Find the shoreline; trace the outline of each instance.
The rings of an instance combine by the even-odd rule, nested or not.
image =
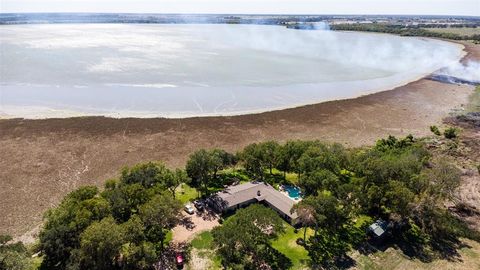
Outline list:
[[[454,109],[463,108],[473,90],[472,86],[446,84],[424,78],[394,89],[346,100],[332,101],[282,110],[237,116],[198,117],[177,119],[155,118],[117,118],[97,117],[55,118],[34,120],[18,119],[0,119],[0,148],[5,158],[0,160],[0,214],[0,231],[19,236],[36,227],[41,221],[43,212],[59,203],[65,194],[82,185],[93,185],[102,186],[105,180],[116,176],[122,167],[151,160],[162,160],[170,166],[183,166],[186,159],[195,149],[220,147],[233,152],[250,143],[268,140],[276,140],[283,142],[296,139],[338,142],[350,147],[372,144],[378,139],[389,135],[404,136],[410,133],[417,137],[430,134],[429,125],[441,125],[443,119]],[[480,45],[462,43],[467,53],[463,60],[480,60]]]

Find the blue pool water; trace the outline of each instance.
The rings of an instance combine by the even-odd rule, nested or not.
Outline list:
[[[299,199],[301,197],[300,193],[300,189],[298,187],[292,186],[285,186],[285,190],[286,190],[290,198],[297,199]]]

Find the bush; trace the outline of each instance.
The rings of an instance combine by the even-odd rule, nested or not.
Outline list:
[[[412,221],[410,220],[408,224],[408,230],[404,231],[402,235],[405,241],[406,241],[412,245],[426,245],[430,240],[430,236],[427,234],[422,232],[421,228]]]
[[[434,134],[438,136],[441,136],[441,133],[437,126],[433,125],[435,126],[430,126],[430,131]]]
[[[305,240],[304,242],[303,238],[297,238],[296,241],[297,244],[301,246],[304,246],[305,244]]]
[[[444,137],[448,139],[453,139],[457,137],[457,129],[456,129],[452,127],[448,128],[444,131]]]

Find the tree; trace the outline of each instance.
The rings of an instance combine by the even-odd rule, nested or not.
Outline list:
[[[215,165],[210,153],[204,149],[202,149],[193,153],[189,158],[186,165],[186,171],[188,176],[192,179],[191,183],[193,187],[199,188],[204,194],[208,194],[208,188],[210,184],[212,179],[211,175],[213,174]]]
[[[166,174],[164,180],[164,184],[168,190],[172,193],[173,198],[177,197],[176,196],[176,190],[181,184],[186,182],[188,178],[187,174],[182,170],[178,169],[177,169],[173,172],[169,170]]]
[[[108,217],[98,222],[92,223],[81,235],[79,254],[77,258],[80,269],[104,270],[111,269],[120,269],[120,252],[125,237],[123,229],[120,225],[116,224],[115,220],[111,217]]]
[[[274,166],[278,163],[277,160],[278,160],[279,152],[280,147],[278,143],[274,141],[266,141],[268,142],[261,143],[259,146],[261,150],[262,154],[261,162],[263,162],[265,167],[269,169],[270,176],[271,175],[273,175],[273,170]]]
[[[146,240],[155,243],[160,243],[157,246],[157,250],[163,249],[165,239],[167,232],[179,222],[181,218],[181,212],[182,206],[181,202],[165,194],[161,194],[154,197],[149,201],[140,207],[139,216],[145,227],[145,236]]]
[[[328,170],[324,169],[321,169],[316,171],[304,174],[299,178],[299,182],[298,184],[302,189],[305,193],[305,195],[317,195],[319,191],[326,190],[336,192],[337,188],[340,184],[340,180],[335,174]]]
[[[120,179],[120,183],[128,185],[138,183],[142,185],[142,186],[146,188],[151,187],[158,183],[162,183],[162,176],[166,173],[167,169],[163,163],[155,162],[150,162],[136,165],[131,168],[126,167],[122,171]]]
[[[12,243],[12,237],[8,235],[0,235],[0,270],[22,270],[31,269],[32,265],[32,262],[30,258],[29,259],[30,255],[25,247],[22,242],[18,242]]]
[[[455,192],[458,188],[460,184],[460,180],[461,172],[457,167],[443,159],[441,159],[430,169],[425,170],[423,176],[427,178],[429,184],[428,189],[428,193],[430,197],[438,200],[444,200],[446,199],[451,200],[455,200]]]
[[[290,149],[287,146],[289,142],[285,143],[287,144],[281,145],[279,146],[277,159],[276,162],[276,167],[283,172],[284,178],[285,180],[286,178],[286,174],[292,170],[291,161],[291,156],[289,152]]]
[[[224,266],[233,268],[235,267],[245,269],[258,269],[260,265],[265,264],[272,266],[279,262],[283,262],[282,265],[274,269],[287,269],[288,262],[281,258],[282,255],[271,252],[273,249],[270,244],[271,240],[276,238],[278,234],[284,231],[281,218],[272,210],[264,206],[258,204],[254,204],[244,209],[238,210],[236,214],[225,221],[222,226],[217,227],[212,230],[212,234],[214,239],[214,243],[218,248],[218,252],[222,259]],[[263,256],[268,253],[271,256]]]
[[[350,249],[349,238],[347,235],[347,231],[343,229],[337,232],[333,233],[327,230],[321,229],[319,233],[314,236],[310,237],[307,243],[306,248],[314,266],[321,266],[327,269],[333,268],[333,265],[336,259],[346,255],[346,254]]]
[[[315,224],[315,210],[313,206],[304,203],[300,203],[295,205],[294,205],[292,209],[291,210],[292,213],[295,212],[297,213],[297,220],[304,228],[304,234],[303,239],[305,244],[306,240],[306,235],[307,229]]]
[[[448,127],[450,128],[445,129],[444,133],[444,137],[448,139],[453,139],[457,137],[457,129],[453,127]]]
[[[151,198],[152,194],[139,183],[135,183],[127,185],[123,184],[119,186],[112,190],[107,190],[102,193],[102,196],[108,200],[110,204],[112,214],[115,219],[120,222],[124,222],[128,220],[131,216],[133,214],[137,213],[139,206],[145,203]]]
[[[350,220],[347,210],[349,209],[340,204],[340,201],[336,198],[328,193],[324,192],[319,194],[318,196],[310,196],[302,200],[299,204],[305,205],[314,209],[314,218],[315,216],[314,227],[315,235],[317,234],[319,229],[323,228],[329,231],[333,232],[345,224]]]
[[[307,148],[298,161],[299,167],[301,173],[307,173],[323,169],[328,170],[336,174],[339,174],[341,169],[347,165],[347,155],[342,145],[336,144],[329,145],[318,143]]]
[[[277,161],[277,167],[284,172],[284,177],[286,176],[286,172],[295,172],[300,173],[299,162],[298,164],[300,158],[306,150],[310,146],[315,144],[315,142],[305,141],[295,140],[297,141],[287,141],[284,145],[280,147],[278,160]]]
[[[328,193],[324,192],[315,197],[310,196],[302,200],[295,209],[302,209],[303,213],[300,212],[301,216],[306,215],[310,224],[314,226],[314,235],[309,238],[305,246],[314,265],[320,265],[328,268],[336,259],[345,255],[350,249],[352,245],[358,241],[358,235],[363,233],[355,228],[352,224],[348,207],[341,204],[341,201]],[[313,219],[309,216],[313,213]]]
[[[143,269],[153,269],[153,265],[158,261],[158,257],[159,255],[153,243],[146,241],[135,244],[136,243],[128,243],[123,245],[121,250],[122,258],[122,269],[136,270]]]
[[[430,131],[434,134],[438,136],[442,135],[441,134],[441,133],[437,126],[433,125],[434,126],[430,126]]]
[[[123,229],[125,242],[122,246],[121,252],[122,256],[122,260],[121,261],[123,269],[129,269],[133,270],[144,269],[152,269],[152,267],[157,260],[159,255],[155,244],[146,240],[145,231],[145,227],[142,221],[138,215],[134,215],[126,222],[121,225]]]
[[[263,159],[264,157],[262,149],[259,144],[254,143],[245,147],[239,155],[240,156],[246,171],[252,176],[260,178],[260,180],[264,180],[264,169],[265,169],[264,165],[265,163]]]
[[[211,162],[211,168],[213,176],[212,175],[213,180],[217,180],[217,175],[219,171],[224,169],[228,167],[229,166],[235,165],[236,161],[236,159],[234,155],[227,152],[221,149],[216,148],[208,152],[210,156]]]
[[[385,207],[394,213],[398,214],[402,217],[407,217],[411,212],[411,205],[414,201],[415,195],[410,189],[406,187],[405,183],[398,181],[393,180],[388,183],[387,188],[388,188],[385,193]]]
[[[57,208],[48,211],[45,215],[45,221],[44,226],[40,234],[40,248],[44,254],[44,258],[41,264],[48,269],[64,269],[66,266],[72,251],[79,246],[79,238],[82,231],[89,226],[92,222],[100,220],[107,216],[110,212],[109,203],[104,199],[98,196],[98,191],[97,187],[87,186],[79,189],[68,194]]]

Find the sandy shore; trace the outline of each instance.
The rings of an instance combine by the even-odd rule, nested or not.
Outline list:
[[[242,116],[175,119],[117,119],[98,117],[36,120],[8,119],[0,120],[0,199],[0,232],[7,232],[18,236],[36,227],[40,222],[44,211],[56,205],[66,193],[82,185],[92,184],[101,186],[105,179],[116,176],[121,167],[149,160],[162,160],[172,166],[182,166],[190,153],[200,148],[221,147],[230,151],[235,151],[250,143],[264,140],[315,139],[341,142],[348,146],[357,146],[374,143],[376,139],[389,135],[403,136],[411,133],[417,136],[429,135],[429,125],[438,124],[453,110],[461,108],[472,92],[473,87],[445,84],[426,79],[422,79],[402,87],[354,99],[329,102],[278,111]],[[480,60],[480,45],[464,44],[468,54],[466,59]]]

